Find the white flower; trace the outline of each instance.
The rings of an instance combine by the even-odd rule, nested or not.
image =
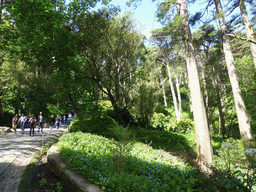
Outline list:
[[[246,149],[244,152],[243,150],[243,154],[251,156],[256,156],[256,149],[252,148],[250,148]]]
[[[237,149],[236,147],[230,144],[226,144],[222,146],[224,147],[222,148],[226,148]]]

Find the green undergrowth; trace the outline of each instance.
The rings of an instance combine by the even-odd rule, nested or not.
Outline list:
[[[200,188],[203,176],[195,169],[182,162],[177,158],[169,153],[161,149],[155,149],[151,146],[140,142],[133,142],[131,150],[124,153],[117,154],[118,149],[113,139],[109,139],[105,137],[94,134],[78,132],[76,133],[69,133],[62,136],[59,141],[58,145],[61,152],[65,157],[71,167],[85,176],[99,186],[105,191],[203,191],[203,187]],[[121,163],[125,163],[125,171],[121,171],[118,173],[117,168]],[[121,156],[124,155],[127,161],[125,162],[120,158],[116,158],[117,155]]]
[[[187,134],[183,133],[171,132],[163,130],[150,130],[135,126],[131,126],[129,129],[134,137],[135,141],[150,145],[154,149],[161,149],[174,154],[178,156],[186,161],[191,165],[195,165],[195,161],[197,157],[196,141],[195,136],[192,132]],[[83,132],[88,132],[94,134],[101,135],[108,138],[113,138],[118,141],[119,138],[114,135],[110,130],[109,127],[115,127],[114,123],[111,119],[101,118],[96,122],[92,122],[89,120],[82,121],[78,121],[78,119],[73,120],[70,125],[70,132],[76,132],[80,130]]]
[[[212,168],[212,174],[206,176],[196,168],[196,160],[197,156],[196,149],[196,139],[193,132],[181,133],[158,130],[147,129],[134,126],[124,128],[114,123],[111,119],[101,118],[93,126],[87,121],[82,121],[74,120],[71,124],[70,129],[71,133],[62,136],[59,143],[59,148],[72,168],[84,175],[99,186],[106,191],[215,191],[250,191],[254,186],[254,170],[251,174],[246,174],[246,170],[251,172],[254,162],[250,161],[233,156],[234,162],[230,161],[232,153],[223,153],[222,149],[227,143],[232,145],[234,143],[241,145],[241,140],[237,140],[231,143],[230,140],[218,138],[213,136],[211,140],[214,154],[214,158],[219,163],[215,163]],[[233,168],[230,163],[238,164],[235,169],[230,169],[229,167]],[[247,164],[241,166],[240,159]],[[78,131],[79,129],[83,132]]]

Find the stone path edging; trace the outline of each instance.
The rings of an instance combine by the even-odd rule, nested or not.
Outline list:
[[[52,146],[51,147],[47,153],[47,160],[50,168],[52,172],[62,180],[62,185],[64,186],[65,190],[72,192],[103,192],[103,190],[98,187],[94,184],[90,183],[84,178],[75,173],[75,172],[68,169],[67,166],[61,158],[61,155],[56,144]]]

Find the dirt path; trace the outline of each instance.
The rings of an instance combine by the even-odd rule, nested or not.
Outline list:
[[[19,183],[20,185],[20,180],[24,171],[29,163],[34,153],[38,150],[42,148],[42,144],[44,145],[50,142],[52,138],[58,136],[63,133],[68,131],[64,123],[59,129],[53,129],[52,131],[48,128],[44,128],[44,133],[42,134],[35,129],[35,136],[33,137],[29,136],[29,129],[25,129],[25,134],[21,134],[18,130],[17,134],[11,133],[0,135],[0,177],[0,192],[14,192],[18,191]]]

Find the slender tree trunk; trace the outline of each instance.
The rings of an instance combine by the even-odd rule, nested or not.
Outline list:
[[[239,5],[243,21],[245,28],[246,34],[248,39],[252,39],[250,40],[256,41],[255,34],[253,27],[253,25],[251,25],[250,20],[249,20],[246,8],[244,1],[245,0],[239,0]],[[256,70],[256,44],[251,42],[250,43],[250,47],[254,63],[255,67]]]
[[[173,101],[175,111],[176,117],[177,122],[181,120],[180,119],[178,107],[176,95],[172,80],[172,76],[170,70],[169,62],[167,60],[166,64],[169,78],[169,82],[171,90]]]
[[[208,128],[208,124],[206,114],[203,98],[200,85],[198,73],[195,56],[195,51],[192,42],[192,38],[188,20],[188,12],[186,0],[177,0],[176,2],[179,13],[181,17],[183,17],[182,27],[183,39],[185,47],[185,52],[187,68],[188,74],[189,84],[192,102],[196,136],[197,141],[198,159],[198,164],[201,170],[207,173],[211,173],[211,169],[208,166],[212,165],[213,159],[213,152]]]
[[[214,132],[213,129],[213,127],[212,122],[210,118],[210,114],[211,110],[210,112],[209,99],[209,95],[206,83],[205,73],[203,64],[201,60],[201,59],[200,57],[199,62],[201,69],[201,75],[203,84],[203,88],[205,95],[204,102],[205,100],[206,113],[208,121],[208,127],[212,134]]]
[[[217,88],[216,90],[218,110],[219,110],[219,130],[222,130],[218,132],[220,133],[218,134],[220,134],[221,131],[223,139],[225,138],[226,131],[225,127],[225,123],[223,111],[221,99],[219,85],[217,84],[216,88]]]
[[[227,35],[227,30],[226,28],[224,16],[219,16],[219,21],[223,38],[223,49],[227,66],[230,81],[234,97],[235,105],[238,119],[240,134],[243,140],[246,139],[253,140],[253,138],[251,132],[250,122],[249,117],[246,111],[246,108],[244,103],[239,85],[238,80],[236,69],[234,65],[234,60],[229,39]],[[216,10],[219,15],[223,14],[223,12],[220,0],[215,0]]]
[[[175,75],[176,83],[177,97],[178,97],[179,109],[178,108],[179,112],[179,116],[181,119],[182,115],[182,103],[180,91],[180,86],[179,85],[180,83],[178,82],[180,82],[177,76],[176,71],[175,69]]]
[[[162,73],[160,73],[160,81],[162,89],[164,102],[165,107],[167,110],[167,104],[165,90],[164,85],[162,79]]]
[[[114,109],[116,114],[119,121],[120,126],[121,125],[124,125],[124,121],[123,121],[121,113],[117,103],[116,104],[116,100],[115,100],[113,95],[111,94],[111,90],[109,90],[107,89],[109,94],[108,95],[112,105]]]

